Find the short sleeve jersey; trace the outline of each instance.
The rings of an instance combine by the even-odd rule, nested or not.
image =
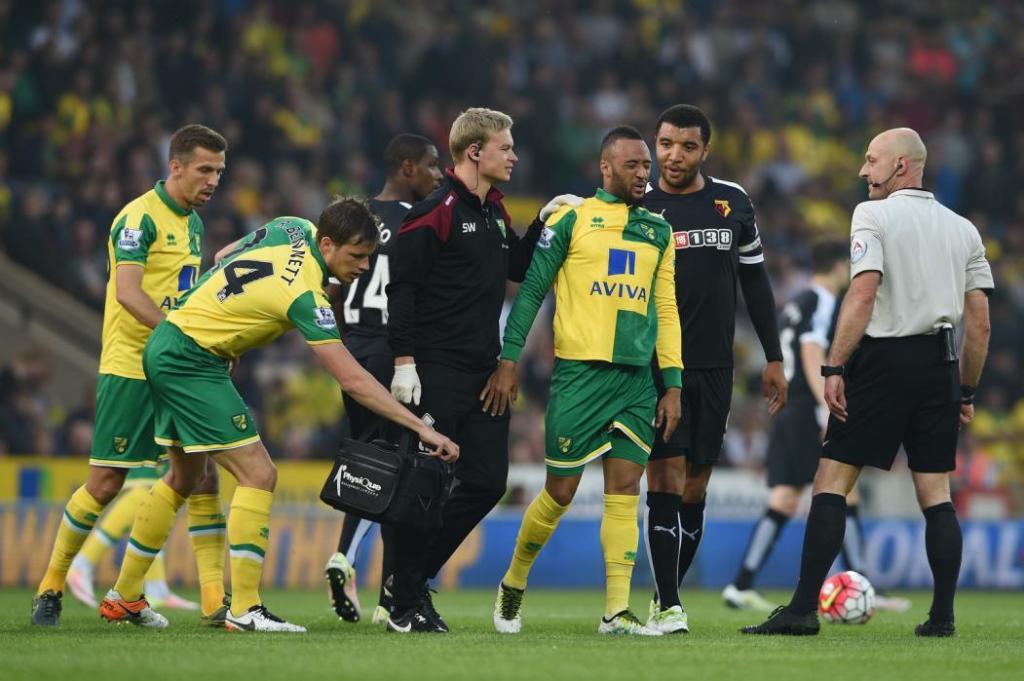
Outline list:
[[[760,264],[765,260],[751,200],[740,185],[705,175],[705,187],[699,191],[680,195],[666,193],[656,186],[649,187],[644,204],[650,211],[661,215],[672,227],[676,278],[676,294],[684,344],[682,351],[684,364],[689,369],[732,367],[737,300],[737,279],[740,266]]]
[[[939,326],[959,324],[963,311],[965,293],[974,290],[991,291],[995,285],[980,235],[973,224],[938,202],[930,192],[918,189],[902,189],[894,192],[885,199],[861,203],[855,208],[851,222],[851,277],[872,270],[881,274],[874,307],[866,332],[870,337],[900,337],[934,333]]]
[[[789,384],[789,395],[791,400],[804,399],[812,399],[813,395],[807,382],[801,357],[801,345],[808,342],[817,344],[827,351],[830,345],[837,302],[837,297],[826,289],[816,284],[812,285],[798,294],[784,306],[780,318],[780,343],[782,351],[785,376]]]
[[[281,217],[273,220],[246,237],[239,246],[200,278],[195,287],[182,298],[179,308],[169,314],[168,319],[203,348],[220,357],[234,359],[253,348],[267,344],[292,328],[297,328],[309,344],[341,342],[334,314],[324,292],[328,279],[328,269],[315,243],[315,228],[308,220],[296,217]]]
[[[139,266],[143,268],[142,291],[166,314],[177,304],[178,298],[196,283],[201,263],[201,243],[204,229],[202,221],[194,210],[184,210],[167,193],[162,180],[149,191],[127,204],[113,220],[107,245],[109,275],[104,310],[102,345],[99,373],[143,380],[142,351],[151,331],[117,301],[116,268],[124,266]]]

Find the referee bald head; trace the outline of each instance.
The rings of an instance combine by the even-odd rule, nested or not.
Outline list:
[[[927,150],[919,134],[913,129],[904,127],[886,130],[872,139],[865,154],[865,161],[859,174],[867,182],[869,198],[875,200],[887,198],[891,193],[900,189],[922,187]]]

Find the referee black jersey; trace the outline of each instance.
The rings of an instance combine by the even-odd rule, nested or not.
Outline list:
[[[801,345],[806,342],[813,342],[828,350],[831,340],[838,308],[836,296],[826,289],[816,284],[812,284],[785,305],[780,316],[780,336],[785,376],[789,384],[789,399],[795,401],[815,399],[809,387],[801,358]]]
[[[672,225],[676,257],[676,295],[682,329],[683,363],[686,368],[729,368],[733,366],[733,346],[735,330],[738,266],[763,262],[764,258],[752,203],[740,185],[705,175],[705,187],[697,192],[679,195],[666,193],[655,185],[649,185],[644,204],[651,211],[660,214]]]
[[[368,202],[371,212],[380,219],[380,246],[369,260],[369,269],[355,280],[344,293],[342,340],[355,357],[367,357],[373,355],[391,355],[387,332],[388,315],[386,290],[390,280],[392,247],[403,219],[413,204],[403,201],[382,201],[372,198]]]

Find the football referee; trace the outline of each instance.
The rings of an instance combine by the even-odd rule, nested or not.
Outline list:
[[[972,421],[974,396],[986,357],[990,331],[987,295],[993,290],[993,278],[977,228],[936,201],[932,193],[921,189],[927,150],[916,131],[900,127],[881,133],[870,142],[860,174],[868,184],[870,201],[856,206],[851,229],[851,285],[843,303],[828,361],[821,373],[826,376],[825,397],[831,414],[815,481],[796,592],[789,604],[776,610],[764,624],[743,628],[743,633],[813,635],[819,630],[816,612],[818,591],[841,546],[845,525],[846,498],[864,465],[889,470],[901,444],[905,448],[917,496],[926,520],[925,546],[935,585],[929,619],[914,629],[917,636],[950,636],[955,633],[953,603],[962,554],[962,535],[950,497],[949,474],[954,468],[959,425]],[[954,328],[963,319],[962,357],[958,360]]]

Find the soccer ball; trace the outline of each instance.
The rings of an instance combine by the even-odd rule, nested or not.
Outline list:
[[[875,590],[867,578],[855,571],[847,571],[832,576],[824,582],[819,594],[818,610],[825,622],[851,624],[865,624],[872,616],[875,609]]]

